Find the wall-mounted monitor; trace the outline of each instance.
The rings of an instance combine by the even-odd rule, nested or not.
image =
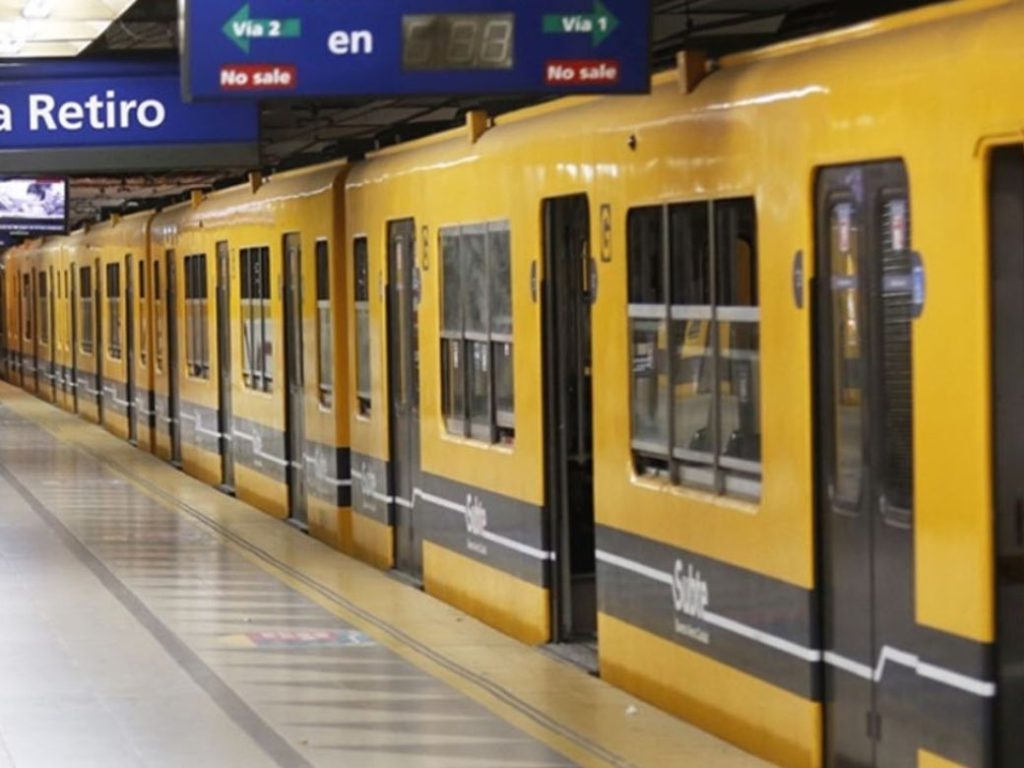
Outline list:
[[[64,178],[20,178],[0,177],[0,232],[35,234],[58,234],[67,232],[68,212],[68,181]]]

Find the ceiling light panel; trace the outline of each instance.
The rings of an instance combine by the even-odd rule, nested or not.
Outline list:
[[[0,0],[0,58],[49,57],[65,57],[77,55],[108,28],[111,23],[133,4],[134,0]]]

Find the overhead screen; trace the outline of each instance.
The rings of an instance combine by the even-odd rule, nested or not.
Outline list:
[[[62,233],[67,231],[68,209],[68,184],[65,178],[0,178],[0,232],[27,233]]]

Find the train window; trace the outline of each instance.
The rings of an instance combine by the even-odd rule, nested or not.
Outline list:
[[[488,267],[486,227],[463,227],[459,241],[460,263],[462,275],[464,318],[463,338],[465,345],[463,358],[466,364],[469,434],[474,438],[490,442],[492,437],[490,344],[488,337],[489,312]]]
[[[756,222],[753,199],[724,200],[714,204],[716,257],[715,336],[717,347],[717,367],[716,399],[719,440],[715,450],[726,492],[756,496],[760,493],[761,461],[760,389],[760,313],[757,289]]]
[[[628,312],[631,345],[632,395],[632,445],[638,466],[643,471],[658,471],[668,468],[668,454],[667,308],[665,302],[665,271],[663,212],[662,207],[647,207],[630,210],[627,221],[629,278],[628,290],[629,300]]]
[[[49,312],[48,281],[46,272],[39,272],[37,276],[38,306],[39,318],[37,324],[39,331],[39,340],[41,344],[49,345]]]
[[[677,460],[676,473],[681,481],[692,485],[714,487],[716,480],[714,469],[716,451],[715,392],[714,375],[716,360],[713,338],[715,331],[711,275],[709,207],[706,203],[671,205],[668,215],[670,253],[669,260],[671,304],[671,341],[673,456]]]
[[[629,305],[628,309],[631,349],[631,441],[635,468],[640,475],[669,476],[673,481],[739,495],[760,495],[760,459],[759,314],[757,290],[756,223],[753,199],[748,198],[635,208],[628,214]]]
[[[882,200],[875,229],[880,235],[880,249],[883,273],[882,340],[884,348],[882,374],[884,383],[882,389],[886,428],[884,435],[884,483],[887,504],[893,508],[909,512],[913,507],[913,439],[912,346],[913,290],[894,279],[886,282],[885,275],[905,275],[913,272],[909,202],[904,194],[888,196]]]
[[[663,256],[664,235],[662,222],[663,212],[662,207],[649,207],[630,210],[628,217],[629,247],[629,283],[628,287],[630,304],[664,304],[664,274],[665,264]]]
[[[512,310],[510,233],[508,229],[491,229],[488,233],[488,252],[490,256],[490,319],[491,363],[493,367],[495,421],[499,439],[511,441],[515,426],[514,400],[513,335]]]
[[[94,321],[92,276],[91,267],[84,266],[79,268],[79,286],[81,329],[81,341],[80,346],[82,354],[92,354],[94,341]]]
[[[487,224],[447,228],[440,231],[442,272],[442,326],[441,331],[442,413],[448,432],[492,443],[513,444],[515,431],[513,351],[514,346],[511,288],[510,234],[507,221]]]
[[[210,370],[209,355],[209,324],[208,301],[207,262],[206,254],[198,254],[184,257],[185,279],[185,305],[186,367],[187,375],[195,378],[208,379]]]
[[[442,409],[448,431],[457,434],[463,434],[465,411],[465,377],[463,373],[462,334],[463,323],[461,273],[459,253],[459,229],[441,231],[443,323],[441,335],[442,373]]]
[[[317,240],[316,245],[316,293],[318,322],[319,396],[320,405],[327,409],[333,407],[334,384],[331,306],[329,248],[327,240]]]
[[[120,359],[122,354],[121,339],[121,317],[120,308],[121,300],[120,277],[120,263],[111,263],[106,266],[107,327],[108,337],[107,353],[111,359]]]
[[[32,341],[32,287],[31,276],[28,272],[23,275],[23,281],[21,297],[22,305],[23,331],[23,338],[27,341]]]
[[[163,298],[161,292],[161,281],[160,260],[155,260],[153,274],[153,295],[155,320],[154,329],[154,342],[155,364],[157,372],[163,373],[163,352],[164,318]]]
[[[860,213],[851,201],[842,201],[832,205],[829,211],[830,240],[829,245],[834,346],[837,354],[834,376],[835,432],[834,461],[835,499],[848,504],[857,504],[860,498],[864,463],[861,412],[863,378],[860,337],[862,332],[860,305],[860,260],[859,247],[861,235]]]
[[[354,288],[356,331],[356,389],[358,414],[365,417],[370,415],[372,402],[371,390],[372,382],[371,376],[369,286],[369,263],[368,242],[366,237],[357,237],[354,242]]]
[[[270,305],[271,291],[269,263],[269,246],[240,249],[240,257],[243,367],[243,380],[246,388],[271,393],[273,377],[273,329],[271,323],[271,309]]]

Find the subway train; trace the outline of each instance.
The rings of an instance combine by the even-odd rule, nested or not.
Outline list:
[[[602,677],[769,760],[788,766],[1012,766],[1024,752],[1024,429],[1024,186],[1023,3],[968,0],[930,7],[712,62],[688,52],[642,96],[568,98],[499,117],[470,111],[464,128],[382,150],[365,158],[273,175],[162,210],[125,217],[7,251],[0,271],[3,375],[367,562],[402,572],[432,593],[527,643],[594,642]]]

